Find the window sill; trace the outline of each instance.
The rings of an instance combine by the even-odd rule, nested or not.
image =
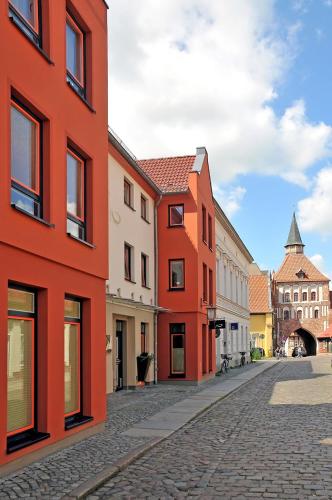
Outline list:
[[[174,292],[185,291],[185,287],[180,287],[182,288],[170,288],[166,291],[170,292]]]
[[[79,94],[71,83],[67,80],[67,85],[75,94],[88,108],[92,113],[96,113],[96,111],[89,102],[89,101]]]
[[[134,212],[136,212],[136,211],[133,206],[130,205],[125,202],[124,201],[125,206],[126,206]]]
[[[15,18],[10,15],[9,14],[9,18],[12,23],[23,35],[35,48],[48,63],[49,64],[54,66],[54,62],[50,59],[47,53],[36,43],[26,34],[15,19]]]
[[[152,288],[146,285],[144,285],[142,284],[141,286],[146,289],[148,290],[152,290],[150,289]]]
[[[30,213],[14,204],[11,204],[11,207],[15,210],[29,217],[34,220],[43,224],[50,228],[55,228],[55,224],[50,223],[47,221],[41,218]]]
[[[166,226],[167,228],[178,229],[183,229],[186,227],[182,224],[183,225],[170,225],[170,224]]]
[[[69,430],[92,421],[94,417],[90,416],[84,416],[80,414],[76,415],[71,416],[73,417],[68,417],[68,419],[65,419],[65,430]]]
[[[9,454],[39,442],[46,439],[50,437],[50,433],[44,433],[33,430],[29,430],[31,431],[26,431],[7,438],[7,454]]]
[[[147,219],[142,216],[141,215],[141,219],[147,223],[147,224],[151,224],[151,222]]]
[[[133,284],[135,284],[137,283],[129,278],[126,278],[125,276],[125,281],[129,282]]]
[[[90,243],[87,241],[81,239],[75,236],[70,233],[67,233],[67,236],[80,243],[84,245],[89,247],[90,248],[94,249],[97,247],[94,244]]]

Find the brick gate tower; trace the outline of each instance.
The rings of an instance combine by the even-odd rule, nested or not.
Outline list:
[[[273,303],[276,320],[276,344],[285,348],[286,354],[290,356],[295,346],[300,345],[305,347],[308,355],[315,355],[323,351],[324,332],[328,329],[329,317],[329,279],[318,270],[304,254],[304,248],[294,212],[287,242],[285,246],[286,255],[278,271],[273,274]]]

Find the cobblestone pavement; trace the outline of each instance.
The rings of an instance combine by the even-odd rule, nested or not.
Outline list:
[[[139,499],[199,498],[248,499],[272,498],[281,499],[332,499],[332,380],[331,357],[316,357],[283,361],[213,407],[154,448],[87,498],[93,500],[114,498]]]
[[[108,396],[108,416],[105,431],[64,449],[26,467],[17,472],[0,479],[0,500],[22,498],[32,499],[55,500],[60,498],[85,481],[102,471],[106,466],[111,465],[131,451],[148,441],[148,438],[136,438],[124,436],[120,434],[142,420],[153,415],[163,409],[218,383],[221,379],[217,377],[200,386],[189,386],[157,385],[134,391],[122,391]],[[229,378],[240,373],[240,369],[233,369],[224,378]],[[247,365],[243,370],[251,370],[254,365]]]

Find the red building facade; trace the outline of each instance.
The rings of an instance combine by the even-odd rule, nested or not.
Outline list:
[[[152,179],[162,192],[158,204],[157,224],[158,228],[158,305],[168,311],[158,315],[158,380],[163,381],[171,380],[192,383],[196,383],[215,375],[215,342],[214,331],[208,329],[207,308],[215,304],[215,240],[214,207],[206,148],[197,148],[196,156],[190,156],[139,161],[139,164]]]
[[[102,423],[105,417],[105,281],[108,269],[107,244],[107,47],[106,5],[103,0],[42,0],[11,0],[0,3],[0,33],[7,50],[1,50],[0,99],[2,112],[0,118],[0,213],[0,398],[2,410],[0,414],[0,466],[15,460],[21,464],[42,453],[42,449],[50,445],[56,447],[63,438],[69,443],[79,431],[93,432],[90,428]]]

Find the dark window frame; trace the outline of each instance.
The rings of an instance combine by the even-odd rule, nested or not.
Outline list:
[[[205,205],[202,205],[202,240],[206,245],[207,243],[207,230],[206,217],[207,213]]]
[[[176,258],[172,259],[169,259],[169,267],[168,265],[169,271],[169,291],[184,291],[185,289],[185,259],[183,258]],[[183,285],[178,287],[172,287],[172,263],[175,262],[182,262],[183,278]]]
[[[130,208],[132,209],[133,207],[133,203],[132,205],[133,199],[132,192],[133,186],[131,182],[126,178],[124,178],[124,185],[123,183],[124,189],[124,204]],[[127,192],[129,193],[129,200],[126,199],[126,185],[128,188]]]
[[[66,30],[67,28],[67,24],[69,24],[73,30],[80,35],[81,39],[80,47],[81,47],[80,54],[81,52],[81,79],[79,79],[69,71],[66,60],[66,76],[67,82],[76,93],[85,100],[87,96],[86,89],[86,83],[87,79],[86,76],[87,72],[86,67],[86,32],[83,30],[73,14],[67,8],[66,13]],[[67,34],[66,36],[66,45],[67,43]]]
[[[316,302],[317,300],[317,295],[316,291],[311,291],[310,294],[311,301]]]
[[[35,44],[38,49],[42,49],[42,4],[41,0],[33,0],[36,8],[37,20],[34,27],[24,16],[15,5],[12,4],[11,0],[8,0],[8,4],[9,16],[13,21],[18,28]]]
[[[141,353],[146,353],[147,351],[147,325],[149,325],[145,322],[141,322]]]
[[[132,251],[133,247],[129,244],[126,241],[124,244],[124,274],[125,280],[133,282],[131,281],[133,281],[132,277],[133,279],[132,272],[133,274],[132,262],[133,254],[132,256]],[[130,268],[128,269],[129,273],[127,276],[126,271],[126,250],[130,251],[129,252],[128,266]]]
[[[149,286],[149,276],[148,269],[149,257],[145,254],[142,251],[141,253],[141,286],[145,288],[148,288]],[[144,270],[144,275],[143,273]]]
[[[141,192],[141,217],[145,222],[149,222],[148,217],[148,200]]]
[[[213,233],[212,218],[210,214],[208,214],[208,246],[211,251],[213,248]]]
[[[207,273],[208,268],[206,264],[204,262],[202,265],[203,281],[202,279],[203,287],[203,302],[207,303],[208,301],[208,271]]]
[[[182,203],[178,203],[180,204],[174,204],[168,205],[168,226],[169,228],[180,227],[184,227],[184,204]],[[171,219],[171,209],[175,207],[182,207],[182,223],[180,224],[172,224]]]
[[[209,288],[208,292],[209,294],[208,301],[210,306],[214,305],[213,302],[214,279],[213,270],[209,268],[208,272],[209,286],[208,284]]]
[[[83,175],[81,175],[81,182],[84,184],[81,187],[81,194],[83,202],[83,217],[79,217],[69,212],[67,206],[67,196],[66,199],[66,206],[67,222],[70,221],[77,225],[79,232],[79,237],[73,234],[67,230],[68,235],[84,242],[87,242],[87,205],[86,201],[87,197],[87,172],[86,159],[74,149],[71,145],[67,144],[66,153],[66,175],[68,167],[67,160],[68,162],[67,154],[71,155],[72,157],[80,162],[81,167],[83,170]],[[68,192],[68,186],[66,182],[67,191],[66,189],[66,196]]]
[[[182,378],[186,377],[186,334],[185,336],[186,330],[186,324],[184,323],[170,323],[169,325],[170,353],[170,373],[169,377],[172,378]],[[184,359],[184,371],[182,372],[174,372],[172,366],[172,359],[173,341],[173,337],[174,337],[177,336],[182,337],[183,341]],[[180,326],[182,331],[173,331],[175,326]]]
[[[294,302],[298,302],[299,300],[299,294],[298,292],[294,292],[293,296],[293,300]]]
[[[10,103],[10,110],[14,107],[17,111],[33,122],[38,125],[37,136],[37,146],[35,150],[38,160],[36,170],[38,189],[34,190],[25,185],[13,177],[12,172],[12,164],[10,159],[11,173],[11,191],[14,190],[36,204],[34,208],[34,214],[21,207],[17,202],[10,201],[12,205],[19,208],[29,215],[41,219],[43,218],[43,138],[43,121],[24,104],[12,95]],[[12,144],[12,119],[10,122],[10,137],[11,145],[10,154],[11,156]],[[12,199],[12,193],[11,195],[11,201]]]
[[[308,292],[302,292],[302,300],[303,302],[307,302],[308,300]]]

